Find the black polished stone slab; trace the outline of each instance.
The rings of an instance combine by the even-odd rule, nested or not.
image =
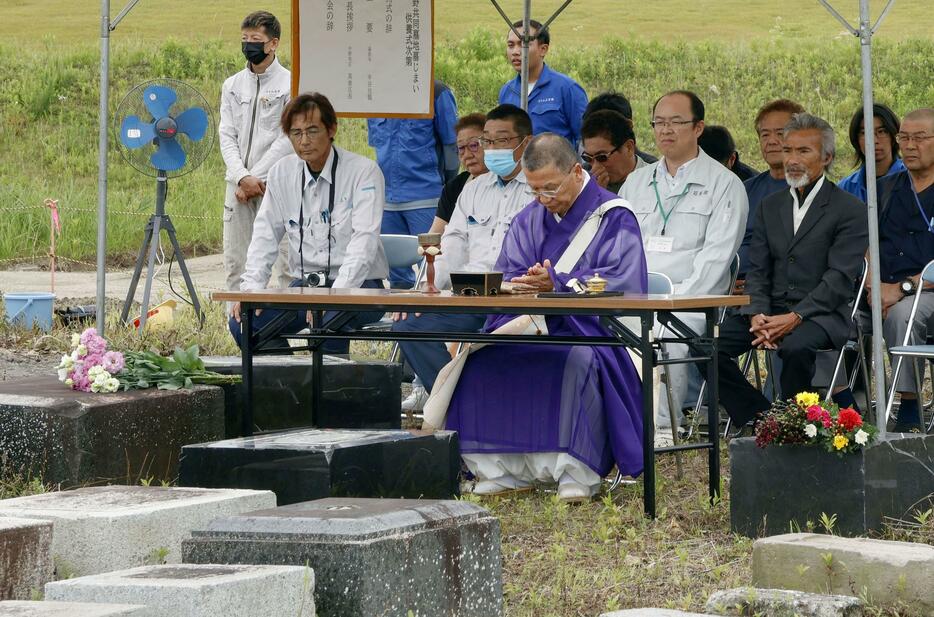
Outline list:
[[[402,368],[400,364],[370,359],[351,359],[335,356],[325,356],[322,377],[322,408],[317,415],[317,428],[365,428],[398,429],[401,425],[401,396]],[[254,415],[255,433],[311,426],[312,408],[312,357],[308,355],[296,356],[254,356]],[[226,402],[226,438],[241,437],[242,385],[225,386]],[[237,356],[204,357],[206,368],[225,374],[238,374],[242,372],[241,358]]]
[[[731,530],[747,536],[755,537],[807,530],[809,521],[820,530],[821,514],[836,515],[835,534],[853,536],[881,530],[886,516],[911,521],[913,509],[927,510],[934,488],[934,435],[889,433],[886,441],[877,442],[857,452],[840,457],[819,447],[793,445],[758,448],[753,437],[734,439],[730,442],[731,482],[730,487]]]
[[[496,617],[503,615],[499,521],[481,506],[465,501],[330,498],[218,519],[182,543],[184,563],[223,564],[306,565],[315,572],[315,605],[319,617],[369,617],[385,615],[404,617],[408,614],[429,616]]]
[[[141,479],[171,482],[176,477],[179,452],[184,444],[221,438],[224,433],[224,392],[218,387],[202,386],[174,391],[152,389],[100,394],[80,392],[69,389],[53,375],[0,382],[0,467],[7,471],[41,479],[45,484],[61,484],[63,488],[100,483],[118,483],[139,484]]]
[[[334,496],[428,498],[446,499],[459,495],[460,452],[456,433],[445,431],[429,434],[417,431],[350,429],[297,429],[251,437],[185,446],[182,451],[179,474],[179,485],[212,488],[242,488],[272,490],[281,505]]]

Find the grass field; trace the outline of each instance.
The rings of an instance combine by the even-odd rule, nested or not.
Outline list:
[[[860,98],[858,44],[852,37],[835,37],[836,23],[812,0],[790,0],[786,2],[711,0],[633,3],[616,0],[576,0],[555,25],[550,65],[575,77],[592,94],[615,88],[632,99],[640,146],[653,150],[647,116],[652,101],[662,92],[677,87],[693,88],[706,100],[709,122],[727,125],[733,132],[745,162],[761,166],[751,123],[758,105],[779,95],[795,98],[833,123],[841,138],[837,177],[849,171],[851,156],[844,129]],[[0,266],[9,267],[11,260],[46,261],[49,215],[40,207],[45,197],[60,199],[64,231],[57,250],[63,268],[89,268],[95,254],[97,183],[97,1],[6,1],[0,27],[0,52],[7,61],[0,85]],[[139,3],[113,35],[111,113],[134,84],[163,75],[188,81],[204,94],[210,107],[216,110],[220,83],[242,65],[237,43],[239,18],[256,5],[245,2],[189,2],[146,0]],[[502,32],[495,9],[485,0],[437,0],[438,30],[436,73],[454,89],[462,113],[491,108],[500,85],[514,74],[502,58]],[[890,16],[875,49],[876,96],[900,112],[934,102],[934,46],[927,0],[900,0]],[[189,255],[219,250],[221,240],[222,164],[216,147],[201,169],[170,183],[169,208]],[[112,264],[127,264],[134,258],[153,199],[153,180],[135,172],[122,161],[113,140],[110,157],[108,254]],[[337,143],[370,155],[362,120],[342,122]],[[287,17],[288,0],[276,0],[264,6]],[[559,1],[534,2],[536,13],[559,6]],[[627,24],[646,24],[631,38]],[[507,11],[516,12],[520,1],[505,2]],[[113,2],[113,15],[123,6]]]

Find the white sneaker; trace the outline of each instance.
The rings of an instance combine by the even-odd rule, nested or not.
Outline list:
[[[419,385],[414,386],[409,396],[402,402],[401,407],[402,411],[407,412],[421,412],[429,396],[424,386]]]
[[[495,480],[479,480],[475,485],[471,492],[476,495],[493,496],[500,496],[531,491],[533,486],[530,483],[516,479],[510,476],[504,476]]]
[[[674,441],[672,436],[670,427],[665,427],[667,428],[656,429],[654,436],[654,448],[661,448],[675,446]],[[683,439],[686,434],[685,430],[679,427],[678,431],[679,437]]]

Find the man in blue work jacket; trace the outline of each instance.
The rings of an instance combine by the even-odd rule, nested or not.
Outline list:
[[[455,124],[458,120],[457,106],[452,91],[440,81],[434,80],[434,119],[377,118],[368,120],[368,142],[376,151],[377,162],[385,179],[385,205],[380,233],[389,234],[417,235],[428,231],[433,221],[438,201],[444,184],[456,176],[460,165],[457,155]],[[414,272],[405,268],[395,268],[390,270],[390,282],[393,288],[408,288],[414,285]]]
[[[538,21],[530,20],[530,35],[534,38],[529,42],[528,61],[529,81],[528,112],[532,119],[534,134],[550,132],[563,136],[576,147],[579,142],[583,114],[589,100],[583,88],[568,76],[550,69],[544,62],[550,43],[550,34]],[[501,88],[499,95],[499,104],[521,105],[521,63],[522,43],[516,32],[522,32],[523,22],[519,21],[514,23],[507,36],[506,47],[507,58],[518,75]]]

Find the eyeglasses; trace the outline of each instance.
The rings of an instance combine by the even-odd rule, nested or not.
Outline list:
[[[480,138],[479,141],[485,148],[489,148],[494,145],[498,148],[504,148],[508,146],[512,140],[519,139],[523,139],[524,137],[517,135],[514,136],[495,138],[494,139]]]
[[[677,130],[686,125],[691,125],[695,124],[695,120],[654,119],[650,123],[654,130],[673,128]]]
[[[607,162],[610,156],[614,153],[619,150],[619,146],[607,152],[602,152],[592,155],[586,152],[581,153],[581,157],[586,163],[591,164],[595,161],[602,164]]]
[[[468,150],[472,153],[475,153],[479,151],[481,147],[481,141],[484,141],[480,138],[472,139],[463,145],[457,145],[457,153],[460,155],[464,154],[464,152]]]
[[[302,137],[306,137],[312,140],[325,131],[317,127],[311,127],[304,130],[294,129],[289,131],[289,137],[295,141],[301,141]]]
[[[923,133],[908,134],[906,133],[899,133],[895,136],[896,142],[900,145],[910,144],[913,141],[919,145],[928,140],[934,138],[934,135],[930,135]]]
[[[525,189],[527,194],[540,200],[543,198],[550,200],[555,198],[562,189],[564,185],[571,176],[573,170],[573,166],[556,189],[550,190],[544,190],[538,191],[530,189]]]

